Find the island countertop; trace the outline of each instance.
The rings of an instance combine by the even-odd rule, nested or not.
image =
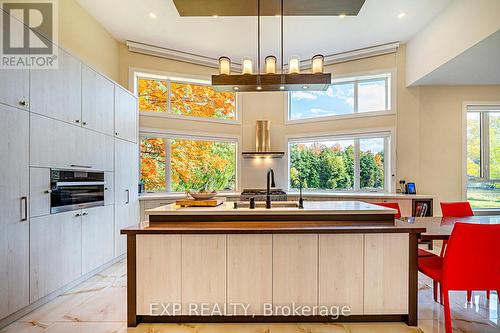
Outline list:
[[[304,201],[304,208],[290,207],[297,202],[273,202],[274,206],[270,210],[263,207],[263,202],[256,202],[257,208],[251,209],[247,206],[241,206],[249,203],[239,203],[238,209],[234,207],[235,202],[226,202],[216,207],[181,207],[175,204],[170,204],[148,210],[149,220],[152,224],[163,222],[260,222],[266,221],[271,222],[308,221],[316,222],[327,221],[345,225],[353,224],[362,225],[394,225],[394,217],[397,211],[392,209],[359,201]]]
[[[279,215],[283,214],[318,215],[324,214],[337,215],[351,214],[356,215],[372,214],[376,215],[383,214],[397,214],[396,210],[360,201],[304,201],[304,208],[300,209],[297,207],[289,207],[281,206],[279,202],[272,202],[276,205],[270,209],[262,208],[258,207],[254,209],[246,207],[234,208],[234,202],[227,202],[215,207],[181,207],[173,203],[145,211],[151,216],[165,215],[172,216],[195,215]]]

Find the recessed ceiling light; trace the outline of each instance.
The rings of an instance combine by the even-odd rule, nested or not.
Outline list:
[[[154,12],[150,12],[149,15],[150,18],[152,19],[156,19],[157,17],[157,16]]]
[[[275,16],[276,18],[280,18],[282,16],[280,14],[276,14]]]
[[[218,18],[218,16],[219,15],[215,14],[211,16],[214,18]]]
[[[233,90],[237,91],[237,90],[241,89],[240,88],[236,86],[232,88],[234,89]]]
[[[302,86],[302,89],[306,89],[310,88],[306,85]]]
[[[258,90],[262,90],[262,87],[261,86],[257,86],[256,89]]]
[[[279,90],[280,89],[281,90],[285,90],[285,87],[284,86],[280,86]]]
[[[339,17],[340,18],[342,19],[346,17],[346,14],[340,14]]]
[[[399,13],[397,17],[399,18],[397,19],[401,19],[405,17],[406,15],[406,13],[404,12],[400,12],[402,13]]]

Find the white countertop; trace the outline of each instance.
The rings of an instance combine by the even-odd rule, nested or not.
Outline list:
[[[219,206],[215,207],[181,207],[174,204],[170,204],[145,211],[150,215],[166,215],[170,216],[175,215],[248,215],[254,214],[269,215],[296,214],[327,214],[331,215],[340,214],[360,215],[371,214],[396,214],[396,210],[375,205],[359,201],[304,201],[304,209],[300,209],[296,207],[276,207],[271,209],[261,208],[249,209],[251,208],[242,208],[234,209],[234,202],[226,202]]]
[[[412,195],[397,193],[369,192],[364,193],[356,192],[305,192],[303,195],[304,198],[341,198],[364,199],[429,199],[434,197],[431,195]],[[139,195],[139,200],[175,200],[185,198],[185,194],[181,193],[152,192],[154,193],[144,193]],[[224,192],[217,195],[218,197],[237,198],[240,196],[240,192]],[[299,196],[298,192],[287,192],[287,196],[295,198]]]

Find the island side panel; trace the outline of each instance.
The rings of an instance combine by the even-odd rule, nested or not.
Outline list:
[[[208,303],[209,307],[213,308],[216,303],[223,310],[226,299],[226,235],[182,235],[182,315],[208,315],[211,313],[202,313],[201,307],[203,303]]]
[[[331,306],[333,305],[341,307],[346,306],[350,306],[350,314],[355,315],[363,315],[363,277],[364,235],[360,234],[320,234],[319,239],[319,305]]]
[[[263,303],[272,304],[272,274],[273,270],[272,263],[272,246],[273,242],[272,235],[227,235],[227,304],[249,304],[250,308],[245,312],[241,307],[237,307],[234,314],[241,315],[260,315],[264,314]]]
[[[136,274],[137,294],[137,315],[180,315],[180,313],[175,313],[175,305],[181,305],[181,235],[137,235],[136,244],[136,250],[137,270]]]
[[[364,315],[392,314],[397,314],[408,315],[409,295],[409,234],[405,233],[396,233],[388,234],[365,234],[364,259]]]
[[[318,302],[318,234],[285,234],[279,235],[275,234],[273,237],[273,306],[290,306],[294,303],[301,306],[315,306]]]

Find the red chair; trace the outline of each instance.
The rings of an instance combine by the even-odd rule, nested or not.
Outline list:
[[[485,225],[462,223],[456,223],[450,237],[444,257],[436,256],[418,258],[418,268],[423,273],[441,284],[442,293],[444,301],[445,325],[446,333],[452,333],[452,326],[450,313],[449,290],[496,290],[500,290],[500,245],[500,225]],[[470,245],[474,243],[472,251]]]
[[[401,218],[401,211],[398,203],[396,202],[388,202],[384,203],[377,203],[375,204],[383,207],[390,208],[397,210],[397,214],[395,214],[395,218],[397,219]]]
[[[441,202],[440,204],[442,212],[442,217],[465,217],[474,216],[472,209],[469,202],[465,201],[466,202]],[[443,257],[447,242],[443,240],[443,244],[441,250],[440,256]],[[467,291],[467,302],[471,302],[472,295],[472,291]],[[485,292],[488,300],[490,297],[490,291]]]
[[[441,207],[442,215],[444,217],[465,217],[474,216],[474,214],[471,207],[469,202],[442,202],[440,203]]]

